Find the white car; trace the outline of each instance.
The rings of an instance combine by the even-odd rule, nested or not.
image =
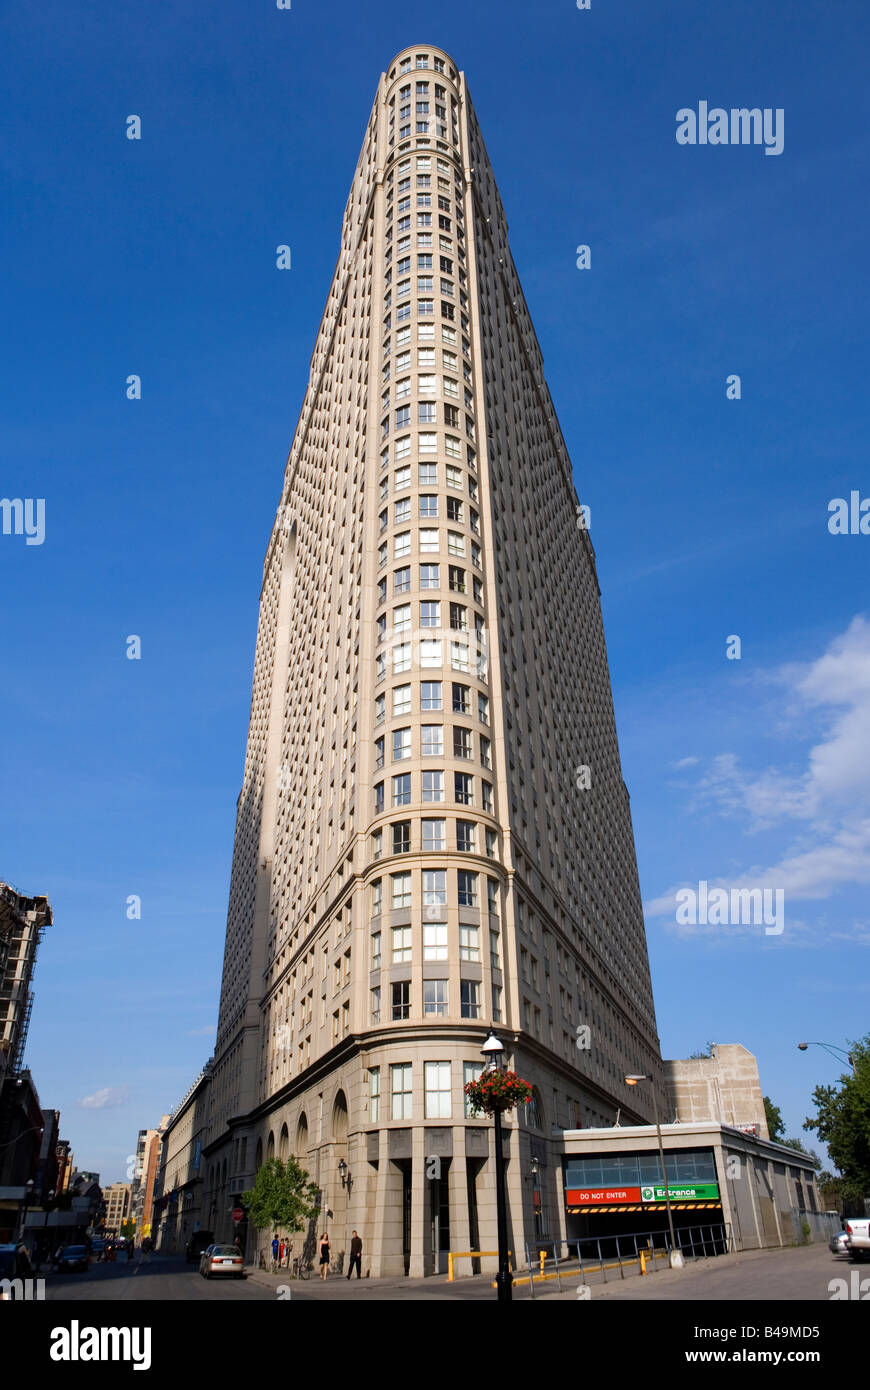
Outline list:
[[[848,1242],[848,1248],[850,1256],[853,1260],[862,1261],[870,1259],[870,1218],[863,1218],[849,1217],[844,1222],[844,1227]]]
[[[199,1271],[202,1276],[207,1279],[215,1275],[219,1275],[240,1278],[244,1278],[244,1262],[242,1254],[235,1245],[212,1244],[204,1251],[200,1260]]]

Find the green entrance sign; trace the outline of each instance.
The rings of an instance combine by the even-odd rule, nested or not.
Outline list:
[[[707,1184],[683,1185],[669,1184],[667,1191],[667,1197],[672,1201],[720,1200],[719,1184],[713,1183]],[[664,1202],[666,1198],[666,1192],[663,1185],[641,1187],[641,1201],[646,1202]]]

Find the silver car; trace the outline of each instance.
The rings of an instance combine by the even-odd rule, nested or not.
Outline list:
[[[207,1279],[215,1275],[221,1275],[239,1278],[244,1278],[244,1262],[242,1254],[236,1246],[212,1244],[203,1252],[200,1260],[199,1271],[202,1276]]]
[[[845,1230],[841,1230],[830,1237],[829,1248],[834,1256],[848,1256],[850,1251],[848,1235]]]

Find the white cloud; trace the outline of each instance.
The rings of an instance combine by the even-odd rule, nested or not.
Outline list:
[[[780,711],[788,714],[793,736],[796,720],[806,742],[818,739],[803,755],[804,767],[769,767],[758,773],[745,770],[734,753],[724,752],[711,759],[694,790],[691,810],[703,805],[718,810],[724,817],[739,818],[748,832],[791,825],[792,842],[773,863],[748,868],[727,878],[708,876],[710,886],[783,888],[787,900],[825,899],[843,887],[870,884],[870,623],[858,615],[821,657],[809,663],[789,663],[763,679],[783,693]],[[645,905],[648,917],[667,917],[675,911],[675,889]],[[867,925],[854,924],[859,939],[864,939]]]
[[[809,751],[803,771],[769,768],[755,775],[744,771],[733,753],[723,753],[712,759],[708,772],[698,785],[699,800],[716,804],[724,813],[750,812],[753,829],[763,829],[787,819],[814,821],[855,810],[860,804],[870,810],[870,624],[860,615],[820,658],[809,664],[788,663],[767,677],[765,683],[779,687],[793,721],[801,720],[808,737],[810,721],[821,719],[825,729],[821,739]]]
[[[125,1085],[121,1087],[107,1087],[81,1099],[78,1104],[83,1108],[100,1109],[122,1105],[126,1101],[128,1094],[128,1089]]]
[[[673,768],[678,770],[688,767],[697,765],[700,761],[699,757],[695,756],[687,756],[671,764]]]

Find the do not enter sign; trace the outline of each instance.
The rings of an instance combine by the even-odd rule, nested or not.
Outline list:
[[[235,1207],[232,1212],[232,1218],[234,1222],[238,1223],[242,1221],[244,1217],[244,1213],[243,1209],[239,1207]]]

